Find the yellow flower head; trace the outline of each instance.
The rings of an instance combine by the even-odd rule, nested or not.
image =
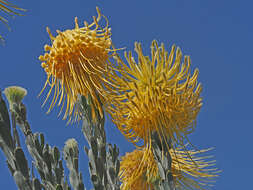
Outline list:
[[[119,176],[122,182],[121,189],[122,190],[146,190],[153,189],[152,183],[158,176],[158,169],[152,153],[153,152],[146,148],[144,149],[137,149],[130,153],[126,153],[126,155],[122,157],[121,156],[120,171]]]
[[[170,149],[171,160],[172,159],[171,171],[173,178],[174,183],[177,189],[187,189],[191,190],[200,189],[207,189],[203,187],[211,186],[210,184],[212,178],[217,177],[217,168],[209,168],[214,165],[214,161],[205,161],[204,159],[209,157],[195,157],[196,154],[205,152],[209,150],[209,149],[198,151],[188,151],[187,153],[178,148],[177,150]],[[141,189],[148,190],[154,190],[152,183],[160,179],[157,164],[152,152],[150,148],[144,147],[146,148],[136,150],[123,156],[120,167],[120,173],[119,175],[122,182],[121,190],[137,190]],[[190,155],[193,158],[189,158],[189,153]]]
[[[93,23],[89,24],[84,21],[84,27],[79,27],[77,18],[75,18],[75,28],[70,30],[66,30],[62,32],[57,30],[58,35],[55,37],[51,34],[50,30],[47,28],[52,44],[53,45],[45,45],[44,50],[45,48],[46,53],[38,58],[42,63],[41,65],[44,69],[47,75],[47,79],[44,87],[41,92],[45,89],[47,85],[50,87],[48,94],[44,103],[46,102],[52,92],[54,94],[48,112],[53,108],[58,100],[58,106],[61,105],[61,112],[65,102],[67,102],[64,118],[65,120],[69,115],[70,119],[73,112],[76,119],[78,114],[77,108],[74,107],[77,100],[78,94],[82,95],[86,97],[90,94],[94,103],[93,108],[93,119],[94,117],[94,108],[98,109],[101,116],[103,116],[102,106],[100,101],[104,102],[106,97],[103,97],[106,87],[111,86],[105,82],[107,77],[106,73],[109,73],[113,65],[109,62],[110,52],[116,51],[112,48],[110,27],[108,29],[108,22],[105,17],[107,24],[105,27],[101,27],[98,23],[101,19],[101,13],[97,7],[98,17],[93,16]]]
[[[163,43],[159,48],[156,41],[153,41],[151,48],[151,58],[143,54],[140,42],[135,44],[135,50],[138,56],[138,62],[134,59],[131,52],[125,54],[129,66],[125,65],[118,57],[118,61],[121,65],[120,75],[117,79],[119,88],[118,93],[113,98],[113,102],[109,107],[110,113],[114,122],[124,135],[133,143],[139,142],[140,138],[144,140],[144,144],[149,143],[151,132],[157,132],[161,138],[169,137],[173,140],[174,144],[178,143],[183,144],[184,137],[194,130],[196,118],[202,105],[202,99],[200,98],[201,86],[197,81],[198,73],[197,68],[191,76],[190,71],[190,60],[189,56],[184,56],[184,61],[182,64],[182,52],[173,45],[170,54],[166,52]]]

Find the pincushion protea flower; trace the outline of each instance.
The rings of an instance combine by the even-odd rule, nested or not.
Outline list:
[[[197,68],[191,77],[190,71],[190,60],[189,56],[184,56],[184,63],[181,64],[182,58],[182,52],[173,45],[170,54],[166,52],[163,43],[159,48],[157,42],[153,40],[151,48],[151,59],[143,54],[140,42],[135,44],[135,50],[138,56],[138,63],[134,59],[131,52],[125,54],[129,67],[118,57],[118,61],[121,65],[120,75],[116,80],[119,86],[118,93],[114,95],[112,103],[108,109],[114,122],[127,139],[136,144],[140,139],[144,139],[144,144],[148,144],[150,140],[152,132],[157,132],[161,139],[167,137],[171,138],[174,144],[178,143],[183,144],[185,137],[194,130],[195,126],[196,118],[202,105],[202,99],[200,98],[201,86],[197,81],[198,73]]]
[[[122,190],[146,190],[153,189],[153,187],[152,182],[158,179],[158,169],[152,153],[151,149],[145,148],[143,149],[137,149],[132,152],[126,154],[125,156],[121,157],[120,170],[119,176],[122,182],[121,189]]]
[[[105,89],[110,87],[109,82],[109,75],[112,65],[109,60],[110,53],[116,51],[112,47],[111,38],[111,34],[107,19],[101,14],[97,7],[98,17],[93,17],[94,21],[90,24],[84,21],[84,27],[79,27],[77,18],[75,18],[75,28],[71,30],[66,30],[62,32],[57,30],[58,35],[55,37],[51,34],[50,30],[47,28],[52,44],[53,45],[45,45],[44,49],[48,52],[38,58],[42,63],[41,65],[44,69],[47,75],[47,79],[41,93],[48,85],[50,88],[44,103],[49,99],[50,94],[54,93],[48,112],[54,107],[58,100],[58,106],[61,105],[61,112],[64,106],[64,102],[67,102],[64,119],[69,116],[70,121],[73,112],[76,120],[78,116],[78,111],[75,105],[77,100],[78,94],[83,95],[86,97],[90,94],[94,103],[92,116],[95,117],[94,108],[98,109],[101,116],[103,117],[103,112],[101,102],[105,102]],[[101,15],[106,19],[107,25],[103,28],[97,23],[101,20]]]
[[[217,174],[219,171],[215,168],[209,168],[213,166],[215,161],[205,161],[205,159],[211,157],[196,157],[197,154],[206,152],[211,149],[207,149],[199,151],[190,151],[186,152],[181,150],[183,148],[177,148],[177,150],[170,149],[170,153],[172,161],[171,167],[171,171],[173,178],[174,183],[177,189],[187,189],[192,190],[201,189],[206,189],[211,186],[212,179],[218,176]],[[120,171],[119,175],[122,182],[121,190],[137,190],[141,189],[148,190],[153,190],[154,188],[152,184],[160,178],[158,168],[152,152],[150,148],[146,147],[142,149],[137,149],[130,153],[127,153],[122,159],[120,166]]]

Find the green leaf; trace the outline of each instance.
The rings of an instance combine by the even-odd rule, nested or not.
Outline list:
[[[53,147],[53,151],[54,159],[55,163],[57,164],[60,158],[60,153],[57,147]]]
[[[41,147],[43,150],[45,143],[45,141],[43,133],[40,133],[40,141]]]
[[[56,189],[57,190],[63,190],[62,186],[59,184],[57,184]]]
[[[42,188],[40,182],[37,178],[34,178],[33,181],[33,189],[36,190],[41,190]]]
[[[28,163],[26,159],[23,151],[22,148],[18,147],[15,150],[15,156],[18,167],[20,170],[23,176],[27,179],[29,179],[29,172]]]

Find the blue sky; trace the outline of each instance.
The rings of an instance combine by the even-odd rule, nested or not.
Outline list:
[[[6,39],[6,46],[0,46],[1,57],[0,86],[1,90],[10,85],[19,85],[24,87],[29,91],[23,102],[28,106],[28,118],[34,132],[44,132],[47,140],[50,144],[58,146],[62,149],[66,140],[74,137],[79,143],[81,161],[80,166],[83,173],[85,184],[89,181],[86,156],[83,150],[85,142],[78,126],[66,126],[66,122],[56,117],[59,110],[55,108],[48,116],[45,108],[41,108],[43,97],[37,98],[46,78],[44,71],[40,66],[38,56],[44,53],[43,46],[50,41],[46,30],[47,25],[55,35],[55,29],[64,30],[74,27],[74,16],[78,17],[80,23],[84,20],[91,22],[92,16],[97,14],[95,6],[99,6],[103,14],[107,16],[112,30],[112,40],[116,47],[125,47],[133,52],[134,41],[142,42],[145,53],[151,52],[149,48],[153,39],[164,42],[168,51],[173,43],[180,47],[184,55],[190,55],[192,62],[192,68],[200,68],[199,80],[203,85],[203,100],[204,104],[198,117],[196,132],[190,136],[191,142],[199,148],[216,147],[210,154],[214,155],[219,168],[223,170],[213,189],[222,190],[247,189],[251,186],[253,164],[252,133],[252,101],[253,93],[251,76],[253,67],[252,61],[253,27],[252,21],[253,15],[252,9],[253,3],[249,1],[221,0],[204,1],[200,0],[156,0],[136,1],[132,0],[124,1],[107,0],[107,1],[89,0],[44,0],[32,1],[28,0],[14,1],[9,1],[27,9],[26,16],[13,19],[8,18],[12,31],[8,32],[4,25],[0,25],[0,30]],[[117,144],[121,150],[121,155],[128,151],[132,151],[133,147],[123,138],[111,122],[106,122],[106,130],[109,142]],[[16,186],[6,166],[4,157],[1,151],[0,156],[0,187],[8,187],[8,189],[16,189]],[[90,189],[90,185],[86,186]]]

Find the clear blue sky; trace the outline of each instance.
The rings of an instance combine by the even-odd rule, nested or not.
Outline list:
[[[28,108],[28,118],[32,127],[33,131],[45,132],[47,141],[52,145],[57,145],[62,149],[67,138],[76,138],[80,145],[81,167],[86,184],[89,180],[86,156],[83,150],[85,142],[79,128],[75,126],[66,126],[66,122],[57,117],[58,109],[56,108],[47,116],[45,108],[40,108],[44,98],[37,98],[46,78],[44,71],[40,66],[38,56],[44,53],[43,46],[50,41],[45,26],[49,26],[54,35],[56,29],[63,30],[74,27],[74,17],[78,16],[80,23],[84,20],[91,21],[96,12],[95,6],[99,6],[103,14],[108,17],[112,31],[112,41],[118,47],[124,47],[133,51],[134,42],[138,41],[143,44],[145,52],[150,53],[149,48],[152,40],[155,39],[166,44],[168,50],[172,43],[180,46],[184,54],[190,55],[192,62],[192,68],[199,68],[200,72],[199,79],[204,89],[202,94],[204,104],[198,118],[196,132],[190,136],[191,142],[200,148],[216,147],[212,153],[217,161],[217,166],[223,170],[214,188],[218,190],[250,189],[252,185],[253,154],[252,143],[253,128],[252,109],[253,105],[252,101],[253,93],[251,76],[253,67],[252,59],[253,29],[252,19],[253,15],[252,8],[253,4],[251,1],[217,0],[152,0],[140,1],[132,0],[124,1],[108,0],[104,1],[92,0],[41,0],[37,1],[25,0],[10,1],[28,10],[26,16],[8,20],[13,31],[8,32],[4,25],[0,25],[0,30],[6,39],[6,46],[0,46],[1,63],[0,76],[0,86],[1,90],[10,85],[19,85],[24,87],[29,91],[24,101]],[[121,150],[121,154],[133,150],[133,146],[126,142],[111,123],[107,122],[106,130],[109,142],[118,144]],[[0,156],[0,189],[16,189],[16,186],[6,166],[4,157],[1,151]]]

